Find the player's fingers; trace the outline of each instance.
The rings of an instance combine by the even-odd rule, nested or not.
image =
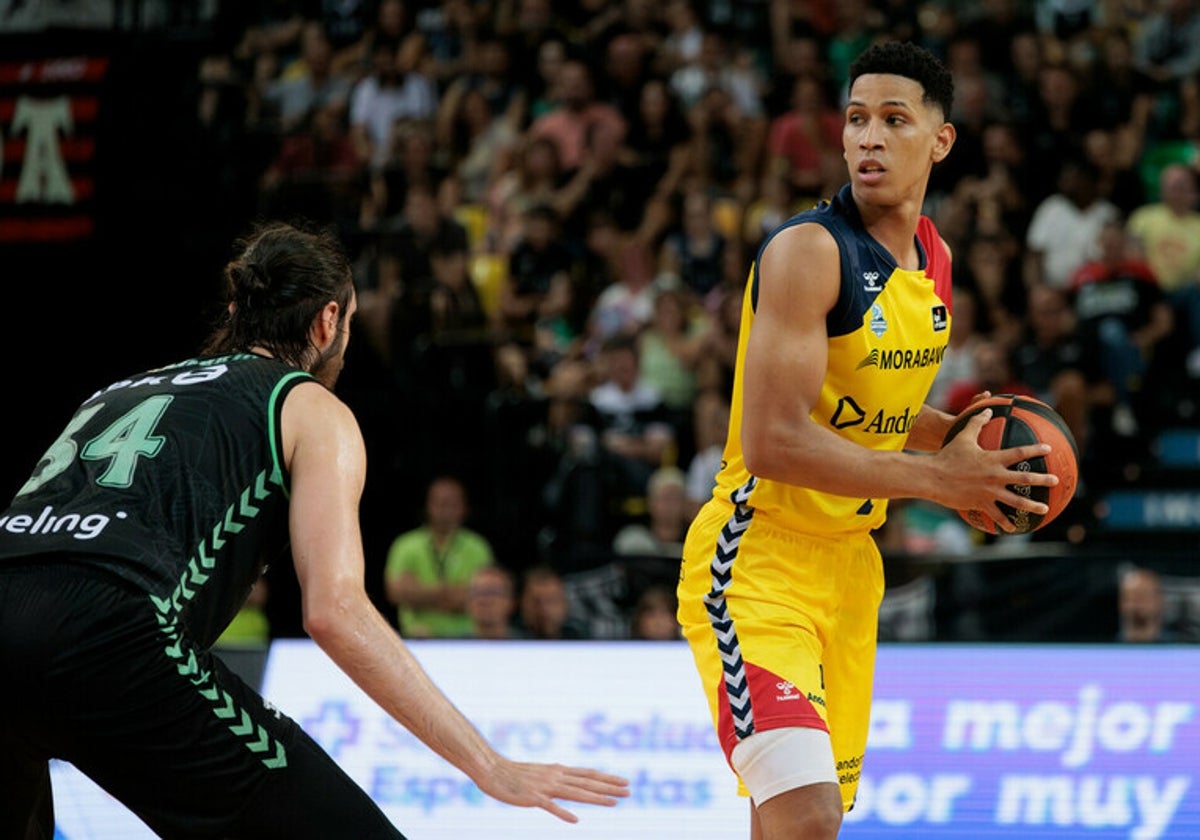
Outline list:
[[[996,529],[1005,533],[1015,533],[1016,527],[1008,517],[1008,516],[1001,511],[998,506],[992,505],[987,513],[995,525]]]
[[[1017,492],[1011,490],[1004,494],[998,501],[1017,509],[1024,510],[1034,514],[1043,515],[1049,512],[1049,506],[1042,502],[1036,501],[1018,489],[1023,485],[1017,485]]]
[[[626,778],[590,768],[579,768],[573,767],[566,769],[568,778],[572,783],[589,792],[609,797],[621,797],[628,796],[630,792],[629,787],[630,783]]]
[[[591,778],[580,776],[569,776],[556,786],[553,796],[559,798],[589,804],[612,806],[617,804],[619,798],[630,795],[627,783],[615,777],[611,780]]]
[[[541,808],[565,822],[573,824],[578,823],[579,819],[576,815],[560,805],[552,799],[546,798],[540,805]]]
[[[1014,447],[1000,451],[999,455],[1010,471],[1017,473],[1022,477],[1018,483],[1032,484],[1039,486],[1053,486],[1058,484],[1058,477],[1052,473],[1041,472],[1032,470],[1028,462],[1038,458],[1042,458],[1049,454],[1052,448],[1049,444],[1039,443]]]
[[[980,433],[984,425],[992,419],[993,413],[992,408],[985,408],[970,418],[959,437],[967,436],[972,441],[977,442]]]

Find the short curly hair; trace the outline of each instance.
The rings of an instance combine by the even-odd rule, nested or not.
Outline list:
[[[910,42],[889,40],[874,44],[857,57],[849,68],[849,82],[851,87],[859,76],[867,74],[883,74],[896,75],[911,79],[919,83],[924,89],[923,101],[936,104],[941,108],[944,118],[948,119],[953,105],[954,83],[951,73],[935,55],[926,49]]]

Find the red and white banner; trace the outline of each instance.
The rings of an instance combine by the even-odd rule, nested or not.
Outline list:
[[[0,63],[0,243],[45,243],[75,241],[88,238],[94,233],[95,221],[98,123],[104,107],[104,84],[110,70],[110,59],[103,55],[49,55]]]

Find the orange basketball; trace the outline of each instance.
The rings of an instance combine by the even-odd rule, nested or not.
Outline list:
[[[974,402],[959,415],[946,436],[943,445],[952,440],[975,414],[990,407],[994,415],[980,431],[978,442],[985,449],[996,450],[1038,443],[1047,443],[1053,448],[1048,455],[1012,464],[1009,468],[1038,473],[1051,473],[1058,476],[1060,482],[1054,487],[1023,485],[1009,485],[1012,490],[1049,505],[1049,511],[1043,515],[1038,515],[1000,503],[999,508],[1017,528],[1016,533],[1028,533],[1040,529],[1055,519],[1074,497],[1078,478],[1078,452],[1075,440],[1064,420],[1052,407],[1034,398],[1008,394],[1001,394]],[[972,527],[990,534],[1004,534],[990,516],[981,510],[959,510],[957,514]]]

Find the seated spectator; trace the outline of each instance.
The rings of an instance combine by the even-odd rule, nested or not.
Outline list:
[[[681,279],[697,298],[703,300],[721,284],[724,268],[725,238],[715,225],[712,199],[702,188],[695,187],[685,192],[682,202],[680,223],[668,230],[660,248],[658,267],[660,274],[671,274]]]
[[[1127,230],[1164,291],[1171,294],[1185,287],[1200,284],[1200,209],[1197,205],[1196,173],[1186,165],[1176,163],[1165,166],[1159,174],[1159,200],[1139,206],[1129,216]]]
[[[1081,454],[1086,453],[1089,445],[1093,404],[1112,402],[1111,384],[1106,381],[1093,355],[1087,352],[1078,330],[1067,291],[1039,285],[1029,290],[1029,310],[1020,336],[1012,352],[1013,375],[1034,389],[1038,398],[1055,408],[1071,430]]]
[[[1097,196],[1096,173],[1094,166],[1079,158],[1068,158],[1062,162],[1055,191],[1036,206],[1026,234],[1025,282],[1028,287],[1043,283],[1059,288],[1067,288],[1074,272],[1085,263],[1097,257],[1099,235],[1105,224],[1120,217],[1120,212],[1114,204]]]
[[[282,138],[279,149],[260,181],[260,201],[263,215],[270,217],[298,214],[316,222],[351,227],[359,217],[364,196],[365,174],[343,122],[345,110],[336,102],[316,107],[300,119],[292,131]]]
[[[488,319],[481,297],[470,276],[467,252],[462,243],[442,238],[431,245],[429,256],[433,283],[429,297],[431,334],[435,341],[450,342],[467,340],[475,342],[485,339]]]
[[[634,607],[630,623],[630,638],[635,640],[656,641],[675,641],[682,637],[676,614],[676,599],[673,591],[666,587],[656,586],[648,589],[640,595]]]
[[[812,76],[797,76],[793,82],[790,109],[771,120],[767,143],[771,172],[786,174],[794,195],[814,199],[828,197],[844,179],[845,166],[842,156],[842,114],[832,103],[822,81]]]
[[[1126,216],[1145,203],[1144,183],[1138,165],[1143,143],[1136,130],[1126,126],[1109,129],[1096,127],[1086,133],[1084,140],[1085,156],[1095,165],[1098,173],[1098,192],[1101,197],[1110,201]]]
[[[495,562],[479,567],[471,576],[466,593],[465,611],[470,621],[469,638],[483,640],[503,640],[517,637],[512,621],[515,613],[515,587],[512,572]]]
[[[1118,612],[1119,622],[1118,641],[1133,643],[1157,643],[1174,641],[1174,635],[1164,626],[1164,596],[1161,579],[1157,572],[1144,567],[1131,567],[1120,573],[1118,589]]]
[[[955,255],[954,281],[957,286],[970,289],[977,300],[974,309],[975,331],[995,339],[1009,347],[1019,332],[1021,320],[1026,310],[1026,289],[1021,276],[1021,245],[997,224],[997,229],[987,233],[976,231]],[[956,291],[954,301],[957,318],[958,295]]]
[[[1143,379],[1159,345],[1174,329],[1173,313],[1149,265],[1137,257],[1130,245],[1121,219],[1114,219],[1104,225],[1098,239],[1100,257],[1081,266],[1071,276],[1070,289],[1081,334],[1090,353],[1094,353],[1114,390],[1113,431],[1123,437],[1135,437],[1140,430],[1135,401],[1140,396]]]
[[[564,580],[558,571],[546,565],[538,564],[526,570],[523,575],[518,609],[516,630],[520,637],[529,639],[552,640],[582,639],[586,637],[584,630],[570,618],[570,605]]]
[[[476,29],[465,53],[467,67],[464,72],[457,72],[451,77],[444,76],[438,81],[444,91],[442,101],[451,103],[451,110],[470,92],[477,92],[485,98],[488,113],[515,129],[525,120],[529,94],[511,72],[511,58],[508,45],[502,37],[488,26],[484,25]],[[465,11],[466,15],[478,15],[478,11]]]
[[[352,77],[335,71],[333,63],[333,49],[323,24],[311,19],[304,24],[300,38],[301,54],[295,68],[284,68],[283,73],[269,84],[263,94],[264,103],[278,132],[286,134],[296,131],[313,111],[329,107],[343,114],[348,107],[353,83]]]
[[[575,211],[576,203],[567,193],[557,145],[549,137],[524,137],[517,140],[510,165],[498,174],[486,198],[496,236],[495,249],[502,253],[510,253],[522,239],[526,211],[538,205],[553,207],[561,220]]]
[[[646,209],[638,234],[647,241],[655,241],[661,235],[669,204],[677,194],[683,179],[691,165],[691,144],[690,127],[676,97],[662,78],[651,78],[642,86],[636,113],[632,116],[622,152],[622,157],[635,194],[630,198]]]
[[[763,79],[753,60],[746,55],[747,49],[714,26],[709,26],[703,34],[697,60],[677,68],[669,78],[669,83],[690,119],[696,144],[694,162],[717,187],[743,200],[753,192],[769,124],[767,113],[762,100]]]
[[[381,167],[370,167],[367,172],[368,188],[361,207],[360,224],[363,230],[392,229],[403,216],[410,185],[417,185],[435,193],[438,186],[449,174],[436,152],[432,127],[426,123],[402,122],[394,126],[387,155]]]
[[[527,440],[537,439],[540,446],[528,452],[551,460],[550,473],[540,487],[542,526],[538,533],[539,559],[564,574],[608,563],[611,559],[611,543],[621,504],[628,494],[624,477],[600,444],[601,418],[588,396],[597,383],[596,367],[589,360],[566,360],[555,366],[545,381],[545,411]]]
[[[493,112],[492,102],[481,89],[467,88],[454,100],[444,98],[438,116],[439,147],[448,154],[450,166],[462,182],[464,203],[479,204],[484,202],[495,180],[509,167],[519,136],[519,129],[513,119]]]
[[[1159,177],[1159,200],[1139,207],[1129,217],[1126,230],[1132,236],[1170,302],[1190,353],[1187,359],[1187,366],[1191,375],[1200,377],[1200,210],[1197,206],[1197,172],[1190,167],[1177,163],[1164,166]]]
[[[724,392],[709,389],[698,393],[694,407],[694,453],[687,465],[686,474],[685,503],[689,520],[695,517],[702,505],[711,498],[716,484],[716,476],[722,463],[729,422],[730,403]]]
[[[658,468],[648,479],[646,494],[647,518],[645,522],[633,522],[622,527],[616,534],[613,541],[613,551],[619,555],[659,556],[676,558],[682,556],[683,543],[690,520],[686,498],[686,475],[679,468],[667,466]]]
[[[429,409],[424,412],[433,436],[430,442],[444,441],[448,449],[464,449],[460,441],[478,441],[478,425],[484,401],[496,384],[496,365],[489,318],[469,271],[467,254],[461,243],[435,242],[430,253],[433,282],[428,298],[428,312],[414,320],[414,324],[427,324],[427,332],[419,336],[415,360],[420,368],[412,373],[414,382],[423,383],[422,394],[436,393],[438,397],[421,403]],[[472,464],[462,464],[461,469],[470,469]]]
[[[718,299],[713,304],[712,328],[706,332],[706,345],[697,374],[697,388],[702,389],[715,389],[722,393],[731,393],[745,292],[745,287],[724,283]]]
[[[431,184],[413,183],[407,187],[402,217],[391,220],[390,231],[383,240],[384,257],[396,260],[404,293],[427,297],[433,285],[433,271],[430,255],[436,246],[445,251],[455,250],[470,251],[467,231],[462,224],[439,208],[436,191]]]
[[[697,305],[694,295],[674,274],[662,274],[653,282],[654,312],[652,320],[638,335],[642,379],[657,388],[667,408],[680,419],[676,423],[678,430],[691,429],[690,416],[696,393],[696,373],[709,324],[707,313]]]
[[[437,91],[431,80],[421,72],[421,60],[425,51],[424,40],[419,34],[409,34],[398,47],[385,41],[373,44],[373,63],[371,72],[356,83],[351,93],[349,118],[352,137],[361,160],[371,168],[380,168],[385,164],[389,155],[394,128],[398,122],[433,120],[437,107]]]
[[[667,30],[656,56],[656,71],[669,75],[682,67],[692,65],[698,60],[704,36],[703,22],[696,4],[688,0],[667,0],[662,7],[662,19]]]
[[[676,447],[676,435],[667,415],[660,393],[641,379],[639,351],[635,340],[627,337],[609,339],[602,350],[598,362],[601,380],[589,393],[589,402],[599,416],[601,426],[599,444],[605,458],[615,465],[620,475],[624,496],[637,497],[645,495],[650,475]]]
[[[384,572],[385,593],[389,601],[398,608],[398,627],[405,636],[413,638],[459,638],[471,635],[473,618],[467,612],[468,586],[477,570],[494,562],[491,546],[483,536],[466,527],[468,504],[465,487],[456,477],[440,476],[428,484],[425,508],[425,524],[396,536],[388,551]]]
[[[596,99],[592,71],[585,62],[577,59],[567,59],[560,68],[556,84],[557,106],[533,120],[528,130],[530,137],[548,137],[555,142],[564,171],[573,172],[583,165],[589,136],[593,132],[606,129],[612,132],[618,144],[623,142],[627,129],[626,120],[616,108]]]
[[[564,289],[555,290],[556,286],[569,286],[571,281],[572,257],[560,238],[560,218],[550,205],[540,204],[527,209],[524,214],[522,235],[509,257],[507,280],[501,289],[499,307],[501,326],[523,344],[532,345],[535,327],[546,319],[566,318],[569,299]]]
[[[600,213],[591,219],[587,236],[587,255],[581,267],[587,269],[587,287],[597,289],[596,284],[606,279],[608,284],[599,287],[587,317],[585,355],[593,359],[607,340],[619,337],[634,338],[653,318],[654,305],[652,284],[655,276],[648,255],[632,237],[620,231],[607,213]]]

